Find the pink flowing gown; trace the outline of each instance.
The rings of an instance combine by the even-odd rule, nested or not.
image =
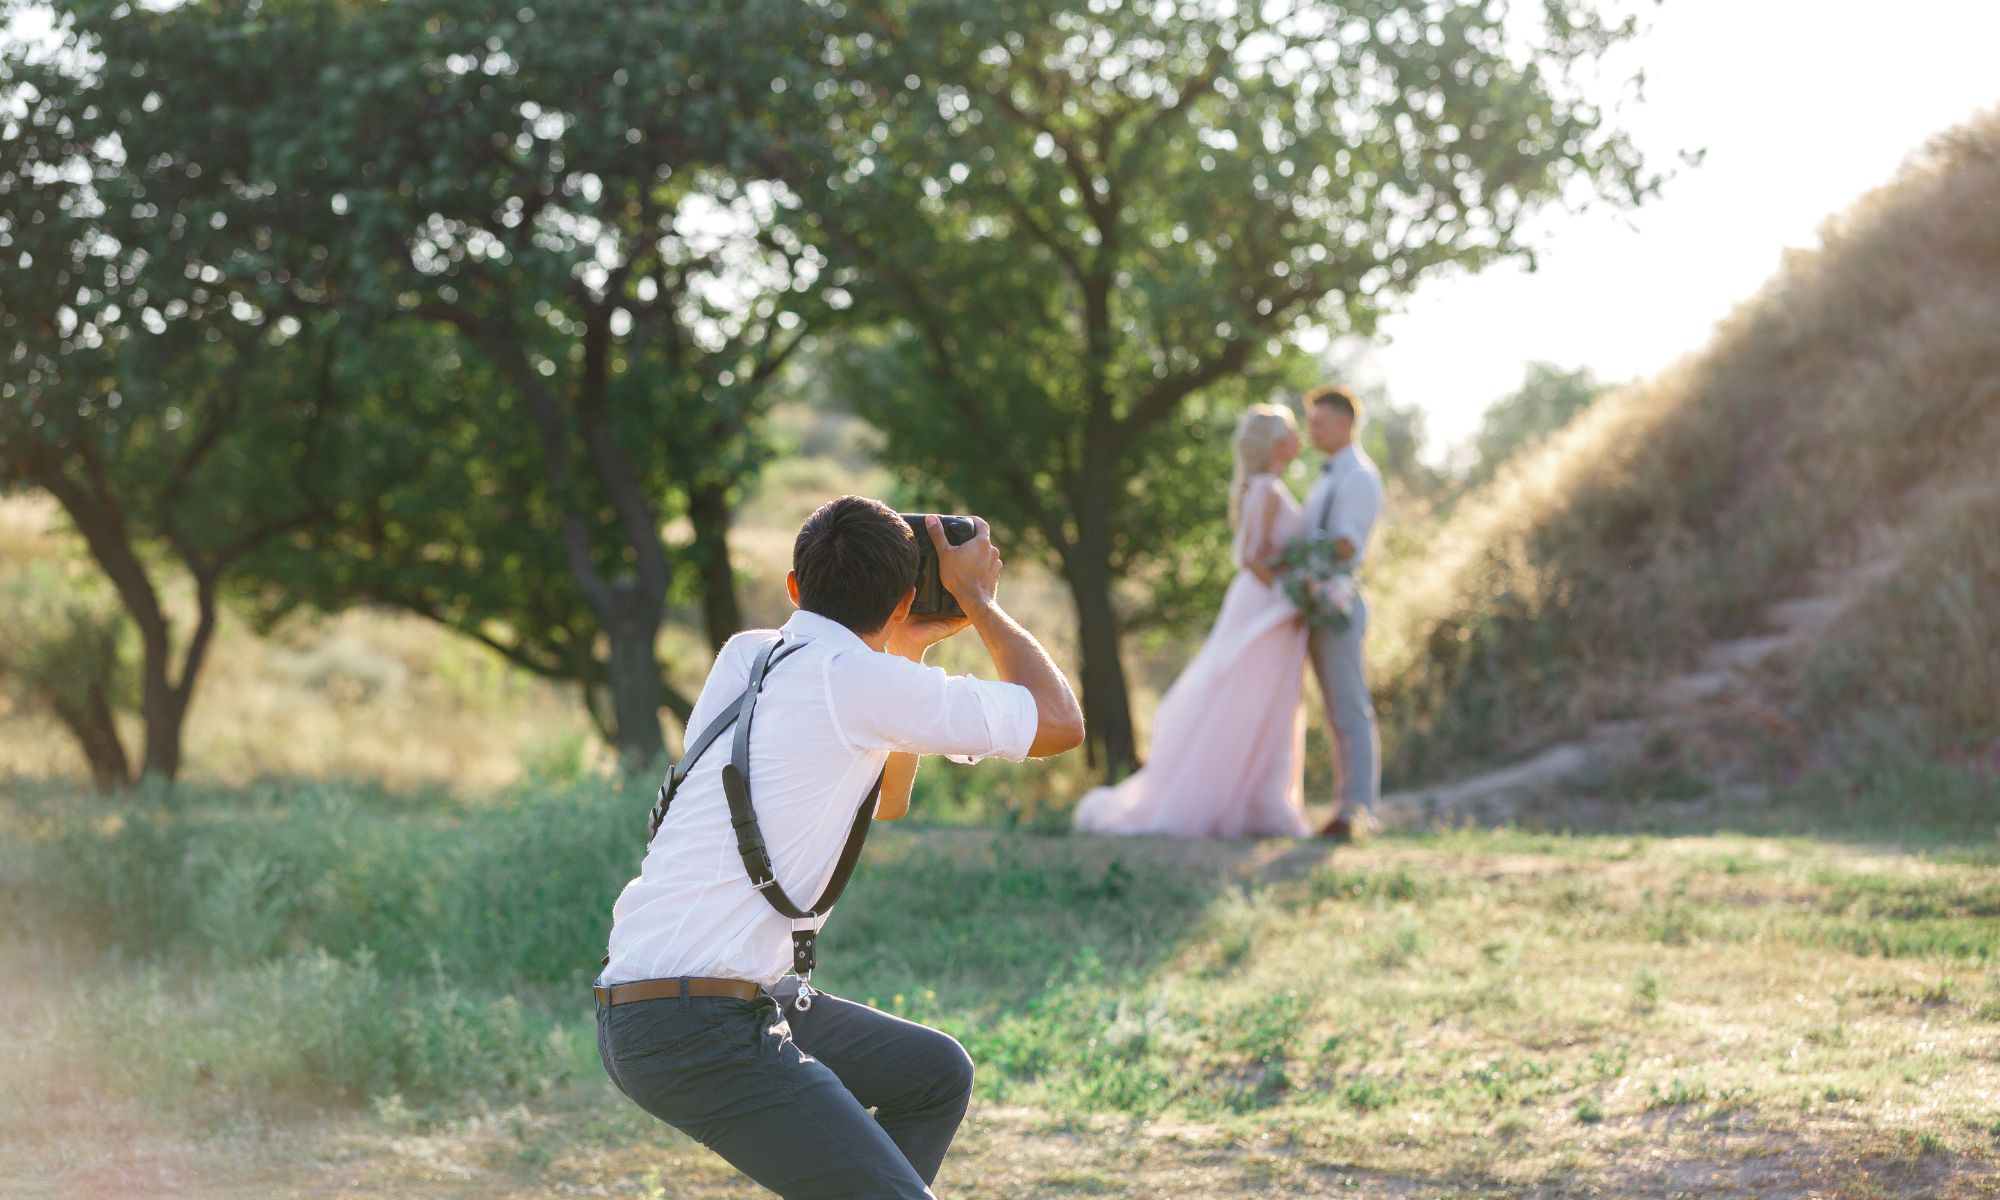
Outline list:
[[[1238,567],[1208,638],[1162,699],[1153,721],[1151,755],[1147,765],[1115,786],[1090,790],[1074,812],[1074,828],[1080,832],[1208,837],[1305,836],[1313,831],[1303,812],[1302,776],[1304,728],[1301,700],[1308,631],[1298,610],[1274,587],[1265,585],[1243,565],[1271,554],[1305,529],[1302,508],[1276,476],[1263,473],[1251,478],[1242,502],[1232,558]]]

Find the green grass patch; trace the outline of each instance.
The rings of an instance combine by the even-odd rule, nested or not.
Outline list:
[[[1333,1125],[1359,1138],[1421,1136],[1429,1146],[1605,1125],[1658,1108],[1712,1121],[1742,1109],[1770,1121],[1808,1119],[1817,1107],[1935,1102],[1952,1121],[1992,1120],[1946,1047],[1989,1032],[2000,1008],[1991,875],[1968,846],[1954,856],[1874,852],[1735,836],[1686,839],[1464,831],[1384,837],[1357,851],[1299,847],[1269,871],[1263,846],[1185,845],[936,827],[884,826],[821,945],[825,987],[952,1032],[975,1057],[981,1097],[1078,1120],[1104,1115]],[[475,806],[303,784],[142,795],[125,804],[17,802],[0,808],[0,902],[23,962],[54,965],[68,990],[116,988],[134,997],[126,1021],[100,1035],[85,1012],[49,1007],[19,1034],[18,1080],[0,1101],[25,1106],[65,1068],[30,1045],[85,1045],[101,1070],[164,1111],[254,1107],[282,1099],[418,1114],[482,1108],[599,1082],[584,984],[602,950],[612,898],[639,864],[644,789],[573,777]]]

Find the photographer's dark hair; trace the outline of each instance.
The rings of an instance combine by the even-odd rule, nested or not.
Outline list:
[[[1362,407],[1359,399],[1351,389],[1344,385],[1332,384],[1316,388],[1306,394],[1304,400],[1306,406],[1327,405],[1347,414],[1358,426],[1362,415]]]
[[[873,499],[845,495],[821,506],[802,525],[794,545],[793,570],[797,579],[800,607],[835,621],[858,633],[871,634],[885,625],[908,590],[915,584],[920,566],[919,551],[911,528],[894,510]]]

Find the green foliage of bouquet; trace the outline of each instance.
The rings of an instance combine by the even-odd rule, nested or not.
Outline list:
[[[1302,612],[1310,629],[1344,632],[1351,626],[1355,590],[1350,566],[1337,555],[1332,537],[1324,533],[1310,533],[1293,539],[1271,558],[1270,564],[1276,572],[1278,585],[1288,600]]]

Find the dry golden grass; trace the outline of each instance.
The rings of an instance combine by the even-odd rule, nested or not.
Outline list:
[[[191,780],[232,783],[260,776],[368,779],[393,788],[442,785],[470,792],[491,790],[518,778],[525,765],[601,759],[604,753],[573,691],[532,677],[488,650],[416,617],[365,607],[329,617],[298,617],[262,638],[227,610],[198,687],[184,754]],[[856,459],[862,434],[853,418],[793,412],[788,417],[808,453],[784,457],[768,468],[731,533],[746,621],[760,625],[780,625],[791,611],[783,587],[797,525],[815,505],[847,491],[893,498],[897,489],[885,470]],[[84,779],[85,766],[67,731],[47,713],[0,693],[0,776]],[[46,496],[0,497],[0,572],[38,560],[82,559],[82,547]],[[1073,673],[1077,663],[1073,611],[1059,579],[1019,558],[1009,567],[1006,601]],[[690,611],[661,635],[662,657],[689,693],[700,686],[709,654]],[[1145,709],[1178,665],[1171,654],[1141,659],[1136,692]],[[985,656],[969,637],[943,647],[937,659],[954,670],[987,671]],[[137,717],[127,721],[127,747],[138,746]],[[170,579],[168,600],[185,610],[186,599]]]
[[[2000,738],[2000,714],[1979,683],[1937,705],[1923,680],[1959,679],[1962,647],[2000,642],[2000,606],[1982,605],[1967,615],[1909,621],[1911,598],[1940,594],[1991,595],[2000,584],[2000,550],[1967,531],[2000,525],[2000,495],[1990,486],[2000,453],[2000,229],[2000,113],[1938,139],[1895,180],[1825,226],[1821,250],[1792,254],[1776,279],[1723,323],[1711,344],[1657,377],[1612,394],[1459,506],[1382,598],[1375,654],[1392,769],[1406,779],[1428,777],[1456,763],[1504,755],[1594,718],[1616,715],[1634,686],[1690,664],[1710,638],[1755,632],[1761,611],[1799,588],[1807,576],[1872,553],[1913,551],[1863,599],[1864,617],[1838,627],[1822,652],[1890,686],[1861,691],[1817,689],[1807,707],[1818,735],[1870,713],[1911,712],[1943,742]],[[1827,677],[1808,661],[1803,676]]]
[[[588,722],[571,693],[520,672],[494,653],[416,618],[372,609],[289,621],[269,637],[260,637],[225,609],[213,650],[198,683],[185,743],[191,779],[234,782],[261,776],[366,778],[391,787],[444,786],[479,792],[507,784],[536,758],[569,759],[586,752]],[[85,778],[84,764],[66,729],[30,702],[0,696],[0,776]],[[37,560],[78,557],[83,552],[50,501],[32,496],[0,499],[0,572]],[[187,598],[171,580],[166,593],[186,629]],[[125,726],[128,753],[136,753],[140,732],[135,716]]]

